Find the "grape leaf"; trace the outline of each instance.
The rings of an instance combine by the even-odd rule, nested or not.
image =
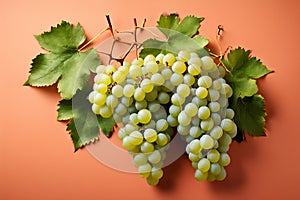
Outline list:
[[[35,86],[39,87],[52,85],[58,81],[58,89],[62,98],[65,99],[71,99],[78,89],[82,89],[87,80],[89,79],[90,71],[95,71],[95,69],[100,63],[96,49],[90,49],[84,52],[80,52],[78,48],[86,40],[86,38],[83,30],[79,23],[76,27],[68,22],[63,21],[55,27],[51,27],[51,31],[35,36],[42,48],[50,52],[38,55],[32,62],[30,72],[28,79],[24,84],[25,85]]]
[[[73,100],[64,100],[60,101],[60,109],[58,109],[58,115],[67,115],[67,117],[70,117],[70,111],[72,115],[72,118],[67,125],[67,130],[71,132],[69,132],[73,141],[74,147],[76,152],[80,148],[98,139],[99,133],[99,127],[105,135],[110,136],[113,130],[115,123],[112,118],[105,119],[100,116],[96,116],[93,112],[91,108],[91,104],[88,99],[88,95],[92,90],[89,84],[86,84],[82,90],[78,90],[72,99]]]
[[[71,99],[74,94],[75,94],[77,89],[82,89],[84,85],[89,79],[90,75],[90,71],[94,72],[96,67],[100,64],[98,57],[98,55],[95,49],[90,49],[86,51],[74,53],[74,54],[71,58],[64,62],[64,68],[62,72],[60,81],[58,83],[58,89],[61,94],[62,99]]]
[[[42,48],[43,48],[54,53],[75,52],[77,52],[78,47],[84,42],[86,38],[84,32],[84,31],[79,23],[76,27],[75,26],[65,21],[62,21],[61,24],[58,24],[57,27],[51,27],[51,28],[50,32],[44,32],[43,34],[37,35],[35,37],[38,41]]]
[[[63,121],[71,119],[73,117],[72,108],[72,101],[70,100],[64,100],[64,99],[58,102],[60,103],[58,104],[59,108],[57,110],[58,113],[57,118],[58,121]]]
[[[262,96],[257,94],[258,90],[258,87],[256,83],[256,79],[263,77],[272,72],[272,70],[267,69],[265,65],[263,65],[261,61],[254,57],[250,57],[250,51],[239,47],[237,49],[231,50],[227,56],[227,59],[223,58],[222,63],[229,73],[225,75],[226,82],[231,86],[233,90],[233,95],[229,98],[231,108],[236,112],[234,119],[239,129],[237,137],[238,142],[244,139],[244,133],[254,136],[261,136],[265,135],[264,127],[265,123],[264,117],[267,115],[264,109],[265,105],[263,101],[264,100]]]
[[[99,115],[97,115],[98,122],[102,132],[108,137],[110,137],[111,136],[114,129],[115,124],[116,124],[113,118],[112,117],[110,118],[103,118]]]
[[[143,58],[150,53],[151,54],[156,55],[160,53],[164,53],[165,54],[170,52],[175,54],[184,49],[189,51],[198,53],[200,56],[209,55],[207,51],[204,47],[208,44],[208,40],[198,35],[197,35],[200,24],[204,18],[198,18],[194,16],[187,16],[180,22],[179,18],[177,14],[171,14],[166,16],[161,15],[161,16],[157,24],[158,29],[166,36],[166,40],[149,39],[143,42],[143,48],[139,55]]]
[[[266,115],[264,100],[264,99],[261,95],[257,94],[254,95],[250,97],[238,98],[236,102],[235,101],[233,105],[235,108],[235,119],[238,123],[237,125],[238,127],[243,129],[243,131],[252,135],[253,136],[264,136],[265,134],[264,126],[265,124],[265,120],[264,118]]]

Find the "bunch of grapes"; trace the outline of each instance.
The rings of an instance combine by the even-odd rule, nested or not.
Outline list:
[[[101,65],[97,67],[93,90],[89,96],[93,112],[105,118],[113,118],[121,127],[118,132],[118,136],[122,141],[122,145],[133,157],[133,163],[137,168],[140,175],[145,178],[150,185],[156,185],[163,176],[163,164],[170,141],[176,131],[187,142],[186,151],[195,169],[195,179],[200,180],[222,180],[227,176],[224,167],[230,163],[230,158],[227,153],[233,137],[237,134],[237,127],[233,121],[234,111],[228,107],[228,99],[232,94],[232,90],[222,77],[226,74],[224,69],[216,65],[210,56],[200,57],[195,53],[182,50],[176,55],[170,53],[154,56],[150,54],[143,58],[136,58],[131,63],[125,62],[119,67],[112,65],[105,66]]]

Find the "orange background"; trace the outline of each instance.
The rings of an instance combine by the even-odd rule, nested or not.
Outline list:
[[[100,1],[95,0],[79,1],[69,0],[65,1],[57,0],[47,1],[33,0],[23,1],[11,0],[1,2],[0,15],[1,60],[0,99],[0,199],[7,200],[20,199],[24,200],[89,199],[218,199],[226,200],[243,199],[300,199],[299,119],[299,76],[300,71],[299,48],[300,41],[299,16],[300,0],[253,0],[249,1],[235,0],[206,0],[168,1],[156,0],[146,1],[120,0]],[[265,96],[268,113],[267,122],[267,138],[248,138],[248,141],[241,144],[233,143],[230,153],[233,162],[227,167],[228,177],[224,182],[197,182],[193,177],[194,172],[185,155],[166,168],[164,177],[158,187],[148,186],[145,180],[134,174],[129,174],[110,169],[96,160],[84,149],[74,153],[71,140],[65,129],[65,125],[56,121],[56,105],[59,99],[55,88],[40,89],[21,86],[28,76],[31,60],[42,51],[33,36],[49,29],[51,25],[55,25],[63,19],[75,23],[80,22],[90,38],[106,26],[105,14],[110,13],[114,26],[120,30],[132,28],[134,16],[140,21],[147,17],[147,26],[154,26],[159,16],[162,12],[177,12],[182,16],[192,14],[206,18],[200,29],[203,35],[214,41],[216,27],[221,23],[225,29],[222,41],[223,47],[240,45],[250,50],[275,72],[259,82],[261,93]]]

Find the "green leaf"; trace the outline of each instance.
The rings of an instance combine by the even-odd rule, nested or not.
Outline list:
[[[174,13],[173,13],[169,15],[164,16],[166,15],[161,15],[159,21],[157,23],[157,27],[167,29],[176,30],[176,29],[178,26],[179,22],[179,18],[178,14]]]
[[[65,61],[62,73],[61,78],[58,84],[58,88],[62,98],[65,99],[71,99],[74,94],[76,93],[77,89],[82,89],[89,79],[90,73],[90,71],[94,71],[95,69],[99,64],[98,54],[97,53],[95,49],[91,49],[85,52],[78,52],[74,54],[71,58],[66,61]]]
[[[143,48],[140,53],[140,57],[144,57],[149,54],[157,55],[160,53],[170,53],[177,54],[181,50],[186,50],[198,53],[198,55],[202,57],[202,56],[209,55],[207,50],[204,47],[208,44],[208,40],[199,35],[195,36],[198,32],[200,25],[204,18],[198,18],[193,16],[189,16],[185,17],[181,22],[177,14],[171,14],[166,16],[161,15],[159,20],[157,26],[162,33],[166,36],[166,40],[149,39],[143,42]]]
[[[62,54],[49,53],[51,54],[40,54],[35,58],[34,58],[32,62],[32,66],[30,70],[30,75],[24,85],[28,86],[30,85],[39,87],[50,86],[57,82],[57,81],[61,75],[63,63],[67,60],[73,55],[71,54],[66,54],[60,55]]]
[[[51,31],[38,35],[35,36],[42,48],[55,53],[68,52],[76,52],[78,47],[84,42],[86,38],[83,30],[80,24],[79,24],[75,27],[71,24],[65,21],[62,21],[61,24],[57,25],[57,27],[51,27]]]
[[[108,137],[110,137],[111,136],[114,129],[115,124],[116,124],[113,118],[112,117],[110,118],[103,118],[99,115],[97,115],[98,122],[102,132]]]
[[[264,108],[265,108],[264,99],[261,95],[257,94],[254,95],[250,97],[241,98],[238,98],[236,102],[233,102],[232,107],[234,109],[235,113],[235,120],[237,124],[237,126],[245,132],[253,136],[264,136],[265,134],[264,125],[265,127],[265,121],[264,117],[266,116],[266,112]]]
[[[113,130],[115,123],[112,118],[106,119],[103,118],[94,114],[91,108],[92,107],[88,99],[88,96],[92,90],[91,86],[87,83],[82,90],[78,90],[71,101],[70,99],[68,103],[72,102],[72,109],[73,119],[68,123],[67,128],[70,132],[69,132],[73,141],[75,151],[84,146],[92,142],[93,142],[99,138],[99,126],[105,135],[110,136]]]
[[[246,51],[245,49],[239,47],[239,48],[233,50],[228,53],[227,57],[227,61],[224,57],[222,61],[224,65],[230,73],[226,75],[226,79],[231,85],[234,92],[234,98],[242,98],[246,96],[250,97],[258,92],[258,88],[256,84],[256,79],[264,76],[273,71],[268,69],[259,60],[254,57],[250,57],[250,50]]]
[[[267,69],[265,65],[256,58],[250,56],[250,51],[239,47],[229,52],[227,59],[223,58],[222,62],[228,72],[225,76],[226,82],[232,87],[233,93],[229,101],[230,101],[229,106],[235,111],[235,115],[234,120],[237,124],[239,130],[235,140],[240,141],[244,140],[244,133],[254,136],[261,136],[265,135],[264,126],[265,128],[265,121],[264,117],[266,116],[264,100],[262,96],[257,94],[258,90],[259,90],[256,81],[256,79],[260,78],[272,72],[272,70]]]
[[[60,100],[58,106],[60,107],[57,110],[58,114],[57,116],[57,120],[60,121],[71,120],[69,119],[73,118],[72,105],[72,101],[70,100]]]
[[[177,27],[176,30],[177,31],[187,36],[191,37],[198,33],[198,29],[200,28],[200,24],[204,19],[205,18],[200,18],[193,16],[186,16]]]
[[[99,133],[98,124],[98,120],[96,116],[93,112],[91,108],[91,105],[87,98],[91,90],[90,85],[89,87],[87,83],[86,85],[82,90],[78,90],[71,101],[73,106],[72,107],[73,119],[68,123],[67,130],[69,130],[72,139],[74,144],[75,151],[79,148],[83,147],[83,146],[95,141],[98,137]]]
[[[82,89],[84,84],[89,80],[90,72],[94,72],[96,67],[100,64],[100,61],[97,53],[95,49],[90,49],[84,52],[80,52],[78,48],[86,39],[83,29],[79,24],[76,27],[68,22],[63,21],[56,27],[52,27],[51,31],[35,36],[42,48],[43,48],[51,52],[39,55],[33,60],[28,79],[23,85],[38,86],[50,86],[57,82],[58,82],[58,89],[62,98],[65,99],[71,99],[78,89]]]

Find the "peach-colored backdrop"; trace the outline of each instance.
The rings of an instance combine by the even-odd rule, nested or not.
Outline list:
[[[299,15],[300,1],[296,0],[214,0],[185,0],[151,0],[147,1],[129,0],[88,0],[84,1],[58,0],[47,1],[33,0],[23,1],[1,1],[0,16],[0,36],[1,40],[0,57],[1,78],[0,79],[0,200],[7,200],[106,199],[199,199],[220,200],[285,199],[300,199],[299,118],[299,81],[300,71],[299,50],[300,40]],[[106,26],[105,14],[109,13],[116,28],[122,30],[131,28],[134,16],[140,20],[147,18],[147,26],[153,26],[162,12],[177,12],[182,16],[192,14],[205,17],[201,30],[203,35],[214,40],[217,25],[222,24],[225,28],[222,43],[223,47],[240,45],[253,51],[265,64],[276,72],[259,82],[262,93],[265,97],[269,115],[267,119],[267,138],[248,138],[248,142],[240,144],[234,143],[230,151],[232,162],[227,168],[228,176],[226,180],[218,183],[198,182],[193,178],[193,170],[185,155],[165,169],[166,174],[158,187],[149,187],[146,181],[135,174],[129,174],[110,169],[96,160],[84,149],[74,153],[71,140],[65,129],[65,125],[56,121],[56,107],[59,97],[55,92],[55,88],[40,89],[21,86],[27,77],[31,61],[41,50],[33,35],[38,34],[58,23],[63,19],[75,23],[80,22],[90,38]]]

